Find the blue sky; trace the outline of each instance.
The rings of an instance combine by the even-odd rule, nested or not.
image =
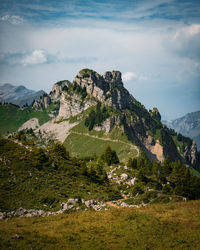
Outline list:
[[[164,119],[171,119],[179,117],[189,112],[200,110],[200,1],[176,0],[97,0],[67,0],[63,1],[43,0],[0,0],[0,84],[8,82],[17,85],[22,84],[31,89],[37,90],[42,89],[49,92],[54,82],[64,79],[72,80],[81,68],[92,68],[102,75],[105,71],[118,70],[122,72],[125,87],[141,102],[149,109],[155,106],[159,109]]]

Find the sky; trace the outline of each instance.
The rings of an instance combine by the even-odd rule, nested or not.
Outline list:
[[[23,85],[30,89],[37,90],[43,89],[48,93],[55,82],[66,79],[71,81],[82,68],[90,68],[103,75],[105,71],[120,70],[122,74],[124,85],[137,100],[144,104],[147,109],[158,108],[163,119],[172,119],[180,117],[190,112],[200,110],[200,0],[88,0],[16,0],[0,0],[0,84],[9,83],[16,85]]]

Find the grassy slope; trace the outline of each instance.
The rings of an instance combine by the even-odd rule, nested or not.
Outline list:
[[[121,162],[122,161],[127,161],[128,157],[133,157],[137,156],[137,151],[132,143],[128,139],[120,126],[114,127],[111,132],[112,133],[107,134],[103,131],[97,131],[93,129],[92,131],[88,131],[88,128],[84,125],[85,119],[91,109],[92,108],[88,108],[81,116],[81,120],[79,124],[71,129],[71,134],[67,138],[64,143],[67,149],[75,155],[79,157],[90,156],[95,154],[99,156],[103,153],[108,145],[110,145],[112,149],[116,151]],[[74,117],[75,121],[77,121],[77,117]],[[107,141],[103,140],[106,139]]]
[[[85,135],[83,135],[71,133],[67,138],[64,144],[68,150],[74,154],[75,155],[79,157],[87,156],[96,154],[96,155],[100,156],[105,150],[108,145],[110,145],[112,149],[116,151],[120,161],[127,161],[128,156],[129,157],[133,157],[137,155],[137,151],[134,149],[130,148],[130,146],[119,142],[107,141],[103,140],[99,138],[95,138]]]
[[[9,104],[7,105],[0,105],[0,133],[4,134],[8,132],[13,132],[17,130],[23,123],[32,118],[38,118],[39,120],[40,125],[41,125],[51,119],[48,114],[48,112],[51,108],[50,106],[49,109],[42,111],[37,111],[39,112],[34,111],[31,107],[21,108],[21,109],[13,105]]]
[[[55,216],[39,218],[17,218],[6,221],[0,221],[0,245],[1,249],[89,249],[179,249],[199,249],[200,240],[200,201],[192,201],[188,202],[168,204],[157,204],[138,209],[132,208],[113,209],[106,211],[99,212],[91,211],[78,212],[70,214],[64,214]],[[17,233],[22,239],[17,239],[13,237]]]

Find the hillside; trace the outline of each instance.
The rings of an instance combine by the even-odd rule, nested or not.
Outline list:
[[[40,110],[36,110],[29,106],[27,107],[20,108],[17,106],[13,104],[9,103],[10,104],[0,104],[0,132],[1,134],[5,134],[10,132],[14,132],[18,130],[26,121],[32,118],[37,118],[39,122],[39,125],[41,125],[52,119],[57,113],[57,108],[56,104],[54,104],[50,105],[47,109]]]
[[[0,221],[0,247],[2,250],[13,249],[199,249],[200,223],[200,201],[192,201],[190,202],[182,202],[171,204],[157,204],[138,209],[132,208],[115,209],[99,212],[91,211],[87,211],[40,218],[26,218],[14,219],[6,221]]]
[[[21,107],[24,105],[31,105],[31,104],[34,100],[38,100],[40,96],[41,96],[46,93],[42,90],[38,91],[31,90],[21,85],[20,86],[16,86],[6,83],[8,84],[1,85],[0,88],[0,102],[3,103],[11,103],[17,105],[18,105]]]
[[[198,150],[200,149],[200,111],[195,112],[189,113],[182,117],[177,119],[167,121],[163,121],[163,123],[167,125],[169,128],[174,129],[177,133],[181,133],[183,135],[191,138],[196,142]]]
[[[35,138],[33,133],[30,129],[26,134],[22,131],[16,134],[14,138],[9,140],[4,138],[0,139],[0,200],[0,218],[9,217],[15,215],[25,215],[31,213],[29,209],[36,209],[35,214],[39,210],[42,214],[46,211],[62,213],[66,210],[92,208],[99,210],[112,206],[138,206],[160,202],[178,201],[188,199],[200,199],[200,173],[191,168],[191,170],[179,162],[170,162],[168,158],[162,164],[156,161],[152,163],[142,156],[135,158],[129,158],[125,165],[120,162],[116,152],[108,146],[100,157],[94,157],[81,158],[72,157],[62,144],[58,143],[51,143],[47,148],[35,146]],[[70,208],[68,203],[72,203]]]

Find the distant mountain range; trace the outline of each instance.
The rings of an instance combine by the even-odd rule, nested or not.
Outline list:
[[[9,102],[7,103],[12,103],[16,105],[22,106],[27,104],[30,105],[34,100],[38,100],[40,96],[44,96],[42,95],[46,93],[42,90],[38,91],[31,90],[21,85],[19,86],[15,86],[11,84],[7,83],[5,84],[0,86],[0,102],[2,103]]]
[[[180,118],[168,121],[163,121],[164,124],[170,128],[174,129],[177,132],[182,134],[183,135],[191,138],[196,142],[198,150],[200,150],[200,111],[195,112],[189,113],[184,116]]]

